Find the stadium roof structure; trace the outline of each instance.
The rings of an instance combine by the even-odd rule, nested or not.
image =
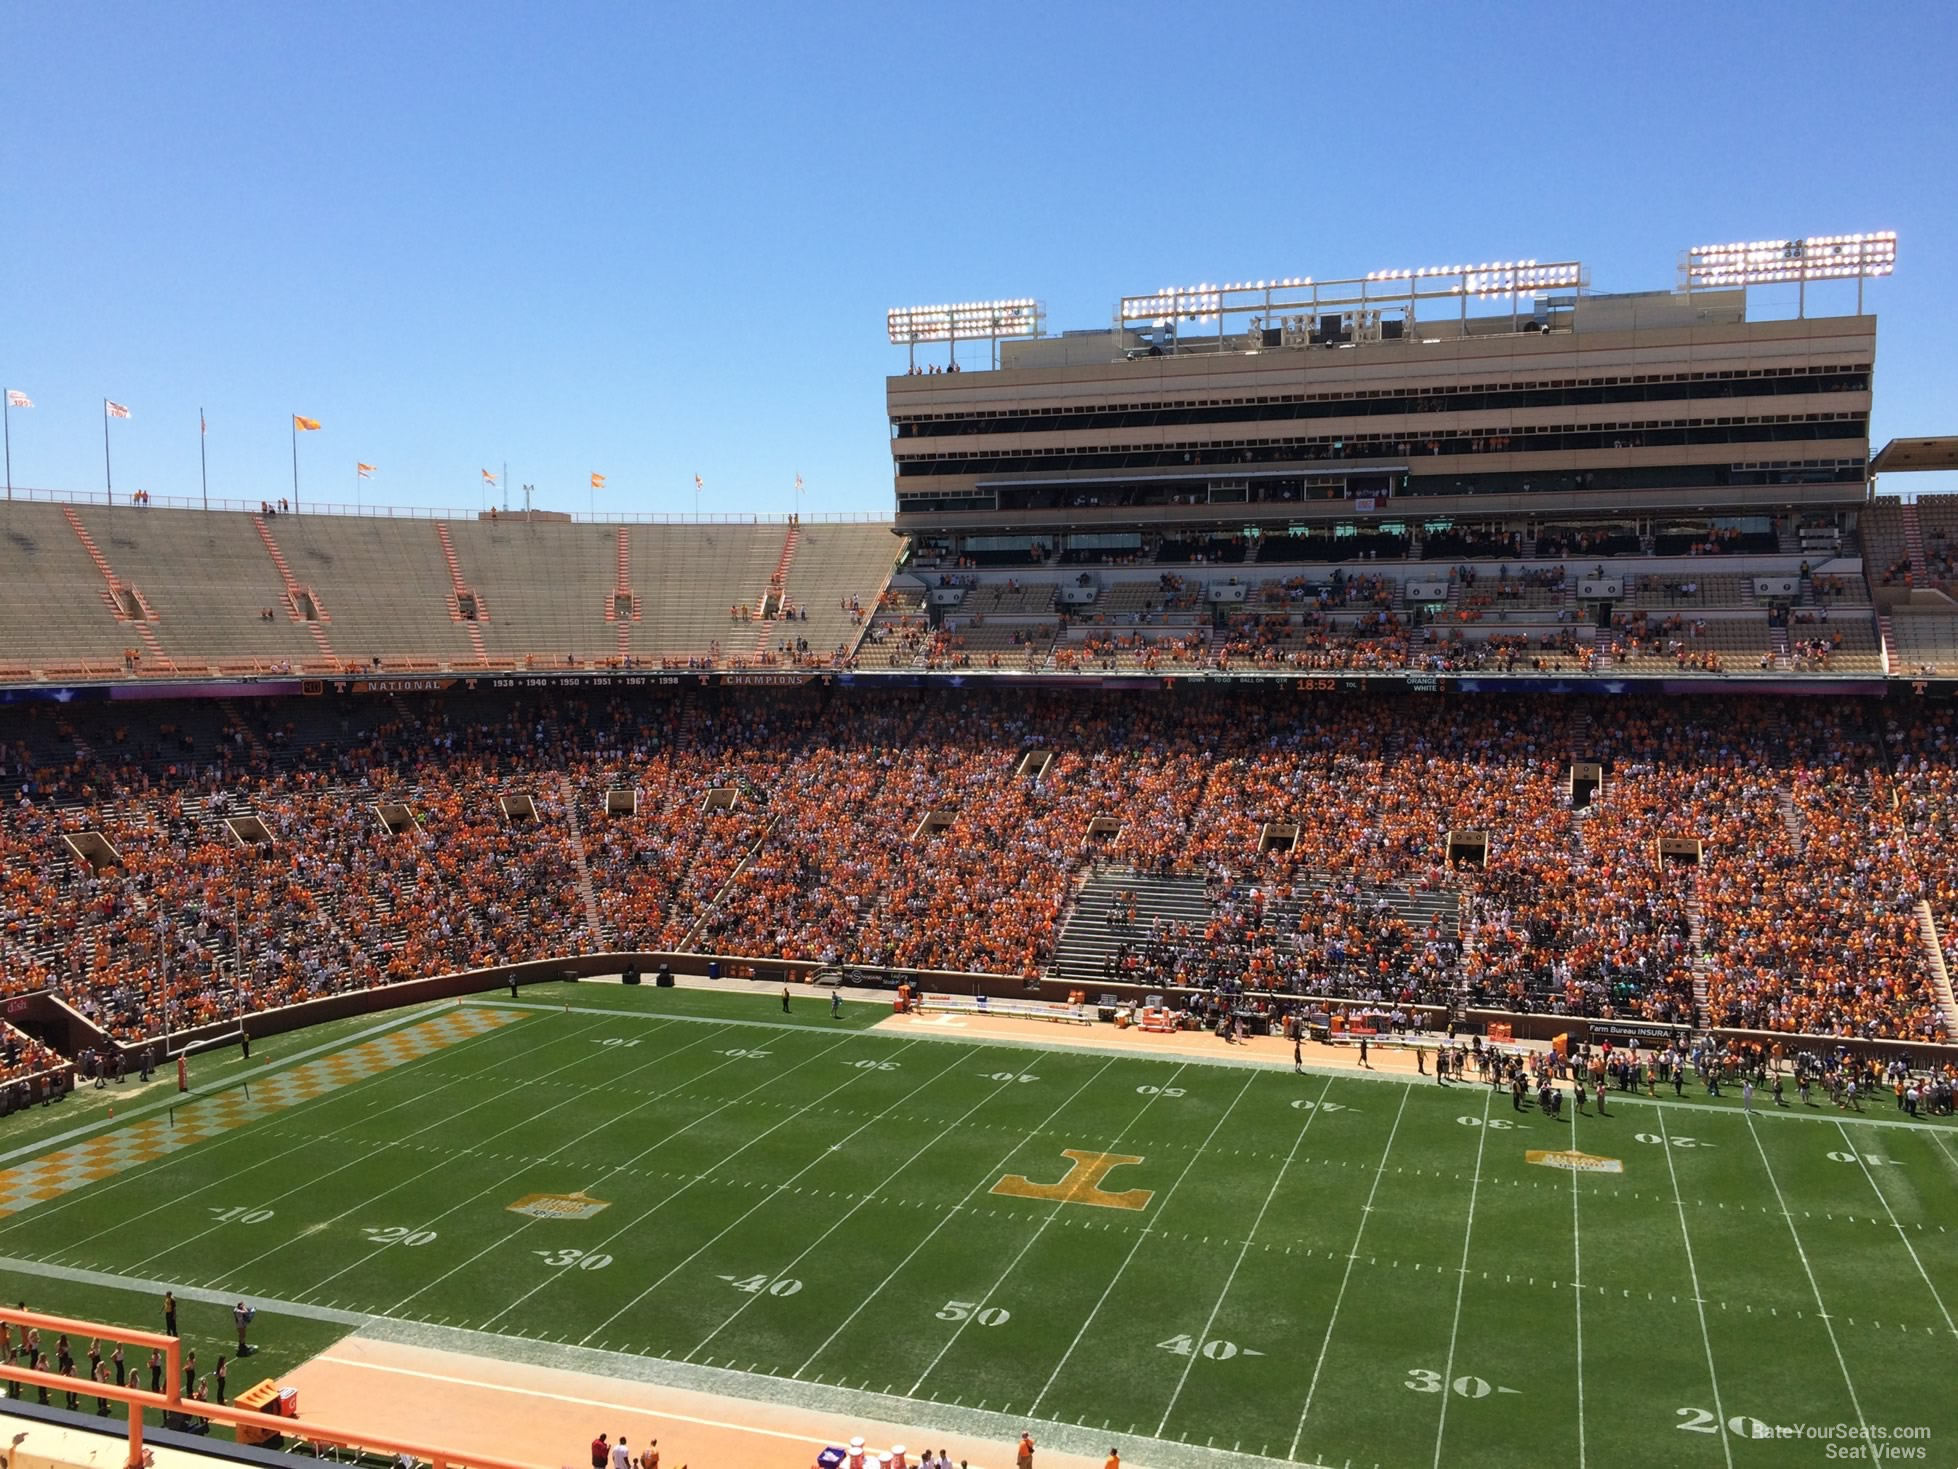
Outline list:
[[[1872,459],[1870,467],[1872,473],[1946,471],[1958,469],[1958,435],[1899,438],[1892,439]]]

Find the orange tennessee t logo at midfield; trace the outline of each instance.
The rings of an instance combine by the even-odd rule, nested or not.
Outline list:
[[[1051,1184],[1034,1183],[1022,1175],[1006,1175],[991,1188],[992,1194],[1130,1210],[1143,1210],[1153,1195],[1153,1190],[1137,1189],[1121,1192],[1107,1192],[1100,1187],[1101,1180],[1116,1167],[1145,1162],[1143,1157],[1067,1149],[1062,1154],[1072,1161],[1072,1167],[1059,1181]]]

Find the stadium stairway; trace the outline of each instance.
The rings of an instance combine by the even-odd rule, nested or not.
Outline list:
[[[235,701],[231,699],[217,700],[217,706],[224,716],[227,727],[240,731],[248,748],[254,757],[263,759],[270,755],[255,727],[247,720]]]
[[[1806,847],[1806,831],[1805,826],[1795,806],[1792,792],[1786,785],[1776,788],[1776,802],[1784,827],[1797,853],[1803,852]]]
[[[616,553],[617,581],[608,615],[616,624],[618,656],[623,660],[630,655],[632,624],[641,617],[640,600],[631,592],[631,575],[630,540],[628,528],[622,525],[617,530]]]
[[[1910,561],[1912,586],[1919,587],[1929,586],[1921,521],[1917,504],[1914,500],[1905,502],[1901,506],[1901,520],[1905,547]]]
[[[1126,868],[1106,867],[1092,874],[1082,888],[1056,946],[1053,971],[1060,979],[1085,986],[1107,981],[1106,962],[1125,940],[1145,940],[1156,918],[1185,923],[1200,934],[1213,914],[1203,878],[1141,876]],[[1117,892],[1135,893],[1135,923],[1111,925],[1107,917]]]
[[[298,583],[263,516],[255,515],[252,519],[254,527],[282,581],[289,615],[292,621],[302,622],[325,659],[338,662],[322,624],[330,621],[330,615],[317,596]],[[304,610],[309,599],[315,615],[307,618]]]
[[[1706,953],[1704,915],[1698,893],[1696,880],[1687,897],[1685,907],[1688,916],[1695,1029],[1703,1028],[1707,1021],[1709,959]]]
[[[62,513],[73,533],[106,584],[101,595],[111,613],[134,628],[154,666],[169,667],[172,663],[149,624],[155,615],[137,591],[119,578],[71,506],[63,506]],[[143,616],[130,617],[126,597]]]
[[[569,775],[560,771],[558,778],[558,790],[565,812],[572,840],[571,845],[579,892],[585,907],[588,925],[595,949],[605,945],[605,929],[586,857],[583,831],[577,808],[577,793]]]
[[[1953,1034],[1958,1034],[1958,1002],[1954,1002],[1954,994],[1940,936],[1928,901],[1919,900],[1915,907],[1918,928],[1935,997]]]
[[[489,615],[483,600],[473,592],[464,579],[448,525],[439,521],[434,528],[452,584],[447,599],[451,620],[462,624],[471,644],[473,654],[479,662],[486,660],[487,654],[480,623]],[[476,614],[472,617],[464,617],[463,606],[465,601],[472,603]]]

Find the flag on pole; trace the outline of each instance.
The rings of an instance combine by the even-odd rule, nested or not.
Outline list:
[[[126,420],[130,418],[130,410],[125,406],[110,400],[105,400],[105,412],[108,417]]]
[[[357,477],[361,479],[370,479],[375,472],[376,466],[367,463],[357,462]]]
[[[590,476],[590,487],[594,490],[605,488],[606,478],[603,474],[593,473]]]
[[[319,431],[322,426],[320,421],[295,414],[292,419],[295,431]]]
[[[200,434],[208,434],[208,429],[207,422],[203,412],[200,408]]]
[[[694,477],[694,481],[696,492],[699,493],[704,487],[702,478],[697,472]]]
[[[798,471],[795,476],[794,485],[795,490],[798,494],[802,492],[804,488],[804,483],[803,478]]]
[[[481,474],[482,480],[485,485],[492,487],[496,486],[497,482],[497,477],[486,469],[481,469]]]
[[[24,392],[10,389],[6,391],[6,403],[9,408],[30,408],[34,406],[32,402]]]

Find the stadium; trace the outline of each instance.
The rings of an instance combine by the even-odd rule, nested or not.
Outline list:
[[[1958,497],[1899,497],[1893,475],[1958,463],[1954,439],[1869,440],[1877,327],[1861,296],[1897,259],[1882,233],[1695,247],[1669,288],[1605,293],[1582,263],[1523,260],[1124,295],[1110,327],[1052,332],[1030,298],[891,311],[885,331],[904,363],[885,383],[895,501],[889,516],[601,517],[554,510],[418,511],[12,489],[0,513],[0,827],[8,1124],[0,1212],[10,1371],[32,1430],[132,1432],[130,1453],[280,1455],[198,1439],[196,1427],[306,1455],[495,1466],[557,1462],[593,1419],[677,1462],[1004,1462],[1022,1432],[1064,1467],[1116,1452],[1134,1466],[1812,1463],[1826,1443],[1910,1459],[1958,1433],[1946,1384],[1958,1296],[1951,978],[1958,919]],[[1750,318],[1751,288],[1853,282],[1853,314]]]

